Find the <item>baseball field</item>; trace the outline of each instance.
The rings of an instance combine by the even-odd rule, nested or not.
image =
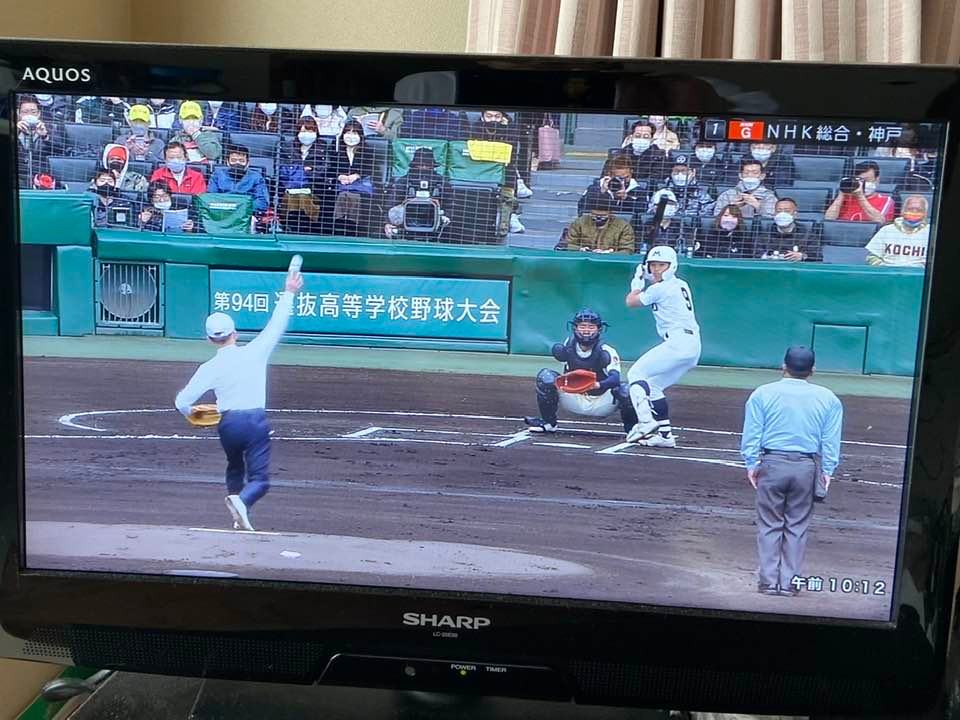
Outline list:
[[[617,416],[594,421],[561,417],[561,433],[530,436],[520,418],[536,412],[533,375],[552,360],[467,353],[291,346],[279,347],[269,374],[268,407],[273,430],[271,491],[250,513],[256,532],[235,532],[223,501],[225,460],[215,430],[191,427],[173,408],[173,397],[214,349],[204,342],[119,337],[25,338],[27,553],[30,567],[200,575],[477,591],[880,620],[888,618],[898,533],[910,385],[909,379],[830,375],[814,376],[841,396],[845,412],[841,465],[826,503],[815,507],[805,573],[822,579],[824,588],[792,598],[757,594],[754,493],[746,480],[738,452],[744,402],[753,387],[778,378],[774,371],[697,368],[667,394],[679,447],[656,450],[625,445]]]

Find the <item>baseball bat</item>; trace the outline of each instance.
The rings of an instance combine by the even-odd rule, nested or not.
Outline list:
[[[302,256],[296,253],[291,259],[288,269],[288,275],[294,275],[300,272],[302,266],[303,260]]]

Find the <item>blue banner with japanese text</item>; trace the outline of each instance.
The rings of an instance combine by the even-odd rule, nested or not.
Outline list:
[[[507,340],[509,281],[498,280],[341,274],[304,273],[304,285],[294,300],[289,332],[300,333],[410,337],[467,340]],[[224,270],[211,270],[210,275],[210,306],[212,312],[220,311],[230,314],[239,331],[254,331],[262,329],[268,321],[282,290],[286,273]]]

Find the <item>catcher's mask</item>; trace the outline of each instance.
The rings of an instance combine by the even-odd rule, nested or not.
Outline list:
[[[577,342],[584,347],[589,347],[594,345],[599,341],[602,331],[607,325],[598,313],[588,308],[584,308],[579,311],[569,323],[571,329]],[[588,323],[596,326],[596,331],[589,335],[581,333],[577,326],[583,323]]]
[[[668,280],[675,276],[679,263],[677,253],[672,247],[664,245],[659,245],[651,248],[646,257],[644,263],[644,268],[645,272],[649,273],[648,263],[653,262],[657,262],[668,263],[668,268],[662,273],[662,280]]]

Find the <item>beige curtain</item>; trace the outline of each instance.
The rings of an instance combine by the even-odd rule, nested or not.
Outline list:
[[[691,58],[776,59],[802,61],[955,64],[960,62],[960,0],[470,0],[467,52],[518,54]]]

